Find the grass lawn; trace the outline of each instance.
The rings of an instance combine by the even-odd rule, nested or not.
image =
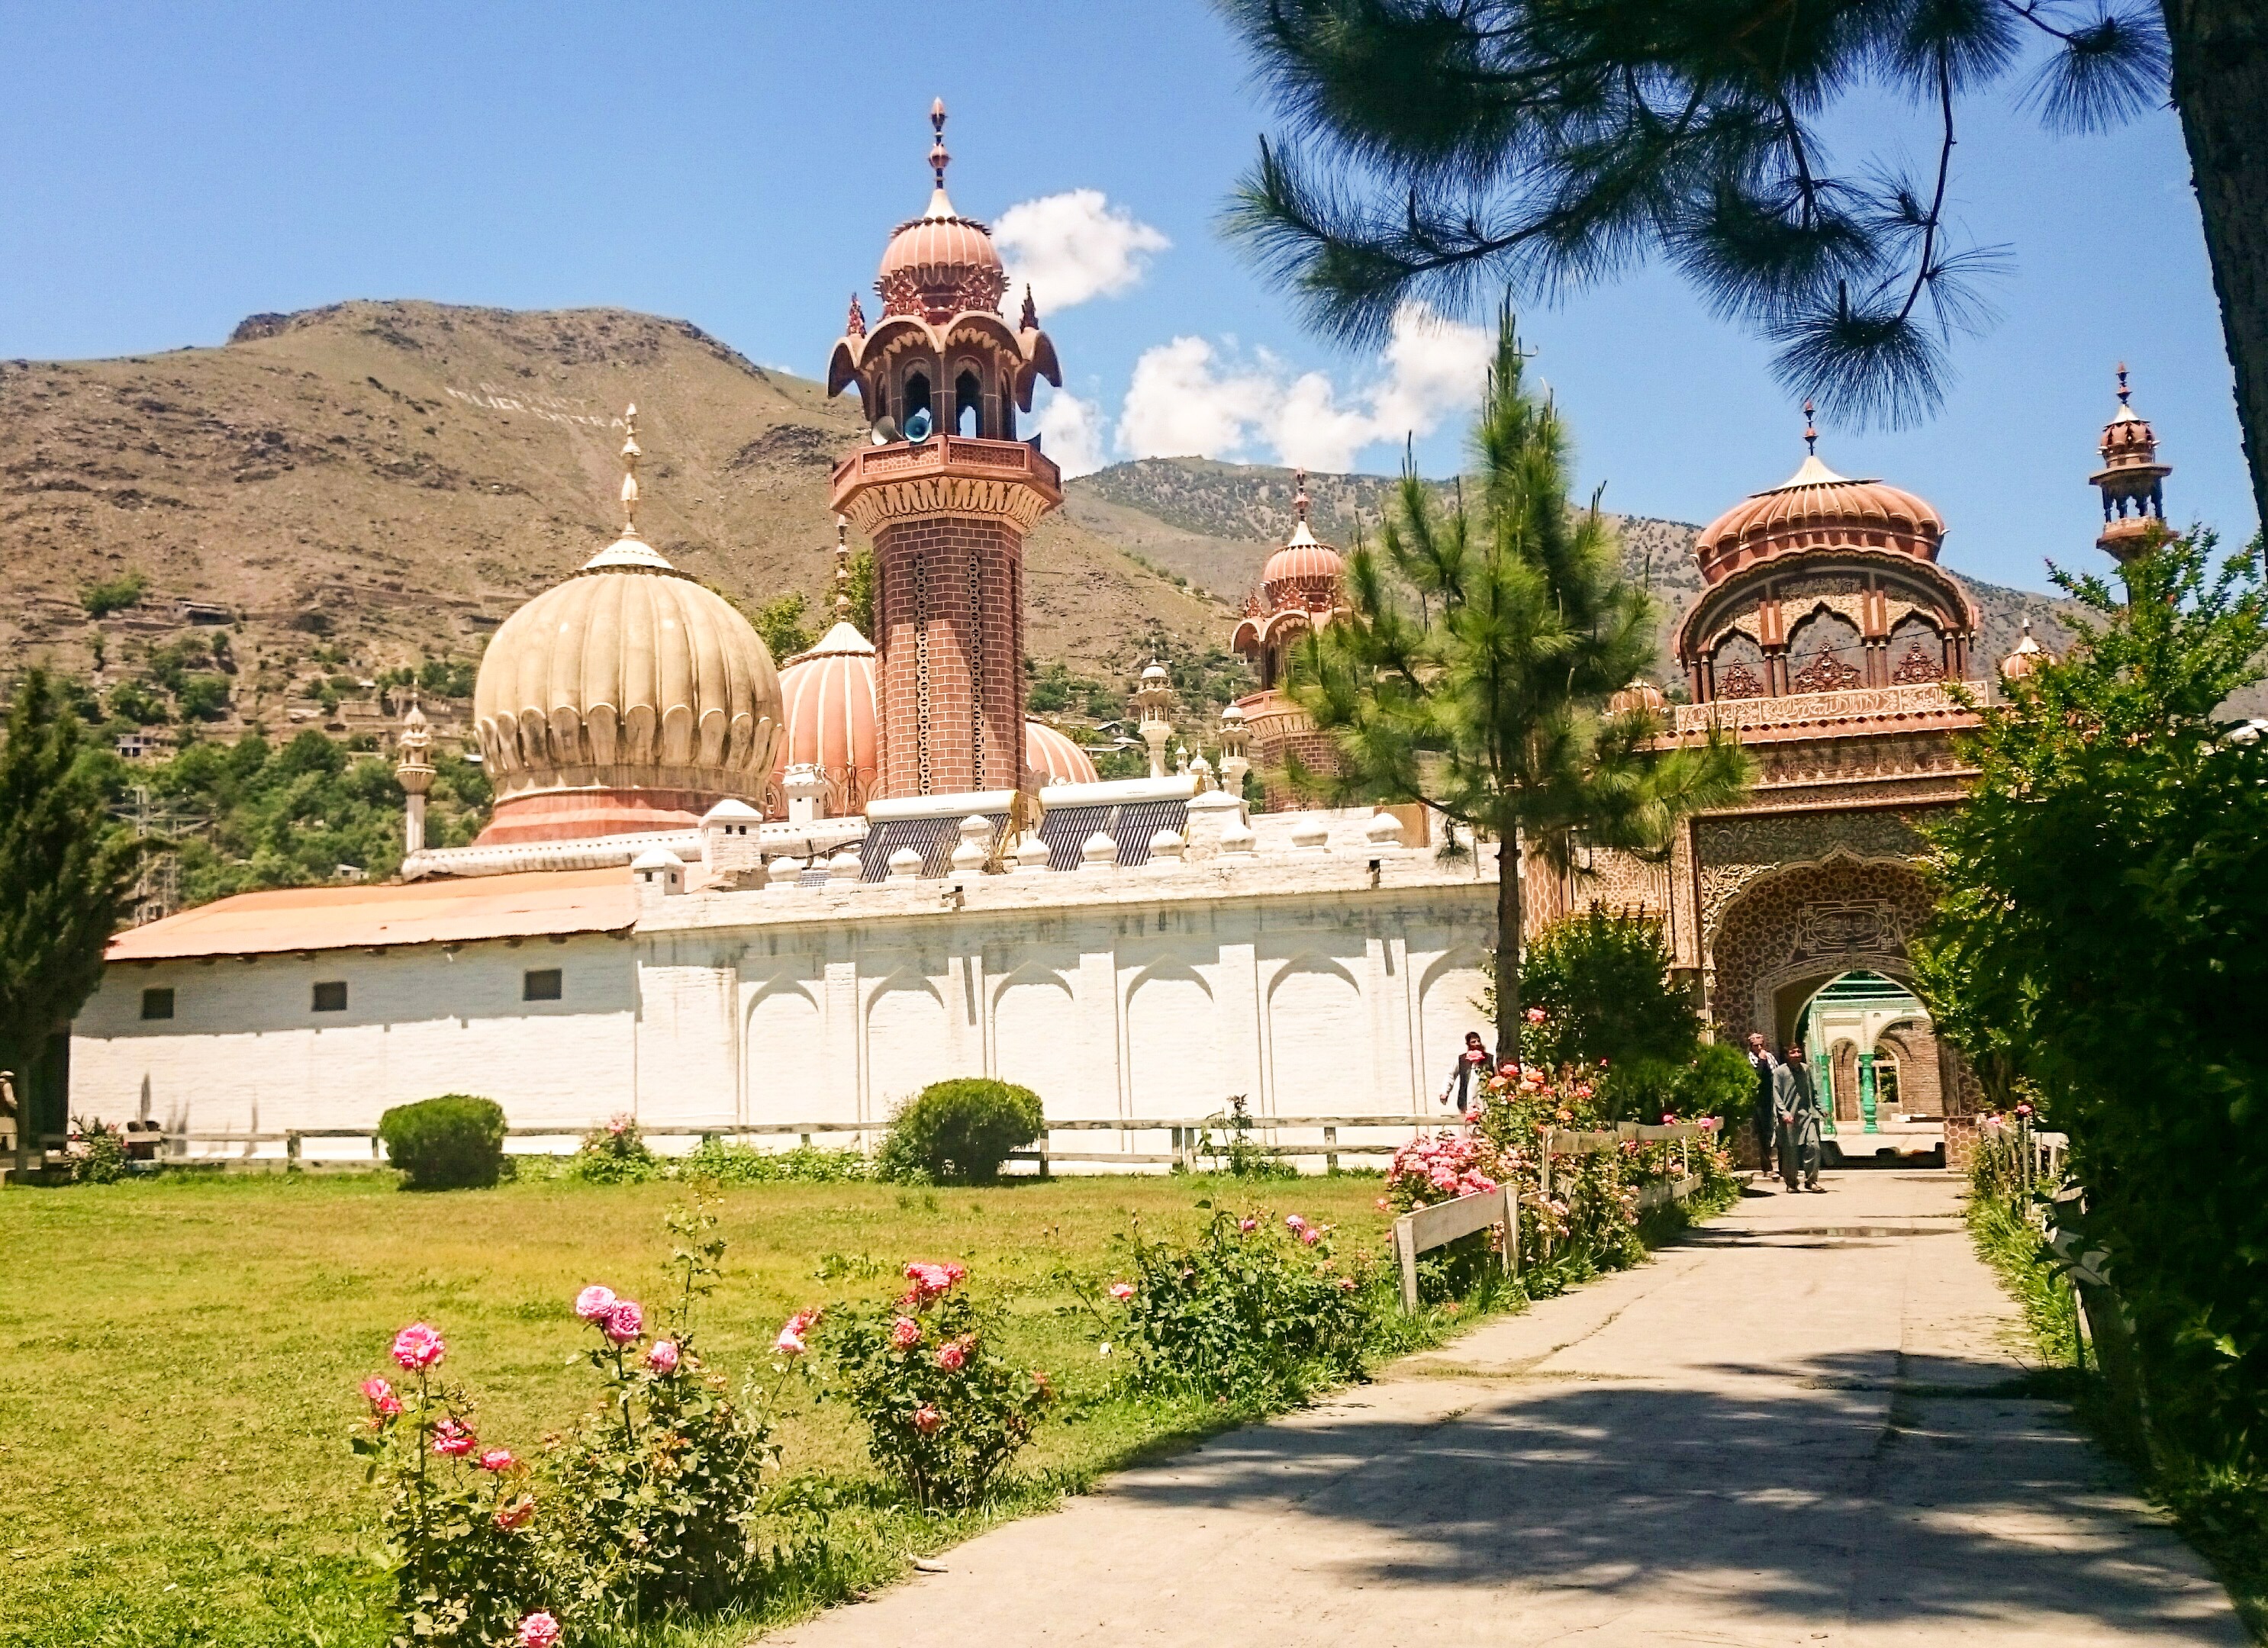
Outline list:
[[[364,1412],[355,1380],[380,1371],[394,1329],[423,1318],[448,1337],[447,1372],[480,1400],[482,1436],[528,1454],[583,1410],[595,1392],[569,1299],[591,1281],[654,1301],[670,1244],[660,1221],[686,1188],[534,1183],[440,1195],[409,1195],[378,1177],[175,1178],[70,1190],[0,1190],[0,1272],[8,1278],[12,1348],[0,1378],[0,1644],[379,1644],[388,1631],[368,1500],[345,1439]],[[1206,1426],[1205,1410],[1106,1397],[1107,1371],[1057,1270],[1101,1275],[1131,1218],[1150,1232],[1194,1228],[1208,1195],[1341,1225],[1343,1254],[1373,1244],[1385,1227],[1376,1178],[1350,1176],[1257,1184],[1189,1178],[1060,1179],[976,1191],[784,1183],[725,1189],[720,1208],[728,1273],[702,1325],[706,1354],[735,1375],[759,1365],[780,1321],[796,1306],[892,1293],[909,1258],[961,1259],[979,1290],[1007,1299],[1021,1357],[1057,1374],[1073,1424],[1051,1424],[1023,1463],[1031,1487],[993,1515],[1030,1508],[1160,1442]],[[682,1639],[702,1645],[743,1640],[755,1624],[896,1574],[908,1555],[961,1537],[979,1519],[923,1519],[865,1490],[874,1481],[848,1413],[791,1380],[782,1407],[785,1469],[845,1485],[828,1536],[836,1557],[807,1593],[777,1598],[765,1615],[713,1623]]]

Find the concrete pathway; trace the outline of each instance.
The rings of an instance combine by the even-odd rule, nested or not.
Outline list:
[[[1829,1195],[1756,1196],[1645,1267],[1481,1328],[1331,1402],[1114,1479],[1100,1492],[972,1541],[943,1558],[946,1568],[776,1638],[797,1648],[873,1644],[998,1648],[1046,1644],[1225,1645],[1663,1644],[1942,1645],[2242,1644],[2247,1639],[2220,1585],[2051,1404],[1995,1394],[2022,1368],[2011,1346],[2014,1309],[1971,1252],[1950,1175],[1858,1171],[1830,1177]]]

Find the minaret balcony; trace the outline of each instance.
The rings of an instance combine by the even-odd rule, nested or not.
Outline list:
[[[998,520],[1022,534],[1063,499],[1059,467],[1026,442],[944,435],[918,443],[902,441],[860,448],[838,464],[833,472],[831,507],[862,532],[871,533],[893,520],[954,515]]]

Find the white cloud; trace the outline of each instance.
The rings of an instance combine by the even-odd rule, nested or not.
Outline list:
[[[1038,409],[1035,423],[1044,453],[1057,464],[1066,479],[1102,468],[1108,462],[1107,418],[1101,401],[1085,400],[1061,391],[1054,391]]]
[[[1182,336],[1146,350],[1137,362],[1116,430],[1119,445],[1134,457],[1197,455],[1225,459],[1247,458],[1256,446],[1269,450],[1278,461],[1326,470],[1346,470],[1370,445],[1430,435],[1446,419],[1476,403],[1490,357],[1490,341],[1484,328],[1444,319],[1414,302],[1397,311],[1376,372],[1344,396],[1326,373],[1315,372],[1295,375],[1264,349],[1241,360],[1200,337]]]
[[[1020,202],[1003,212],[993,226],[993,238],[1006,257],[1010,283],[1007,312],[1013,314],[1027,282],[1042,316],[1104,296],[1112,296],[1130,289],[1144,276],[1150,257],[1172,244],[1161,232],[1135,218],[1125,208],[1112,206],[1100,189],[1082,188]]]

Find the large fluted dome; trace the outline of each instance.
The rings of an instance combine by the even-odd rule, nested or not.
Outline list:
[[[1093,784],[1099,776],[1092,759],[1071,738],[1054,727],[1037,721],[1026,722],[1026,763],[1043,786],[1055,784]]]
[[[1835,473],[1813,455],[1782,485],[1753,495],[1702,529],[1692,548],[1705,580],[1715,585],[1745,567],[1788,555],[1824,548],[1887,548],[1934,563],[1942,542],[1946,525],[1933,506],[1917,496],[1875,479],[1853,480]]]
[[[770,657],[752,626],[721,597],[677,571],[657,552],[630,533],[567,581],[534,598],[501,625],[481,663],[474,697],[478,738],[497,803],[482,842],[566,839],[688,826],[717,800],[733,798],[761,806],[782,735],[782,690]]]

